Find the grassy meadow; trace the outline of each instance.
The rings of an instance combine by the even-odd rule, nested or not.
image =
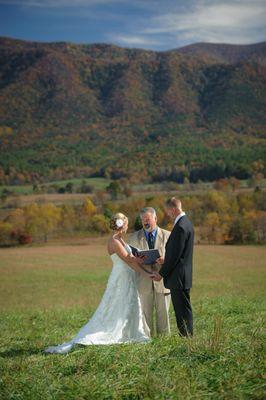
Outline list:
[[[101,178],[75,178],[71,179],[67,179],[63,180],[53,181],[49,183],[44,183],[43,186],[48,192],[50,186],[56,185],[61,186],[65,186],[66,184],[71,183],[75,189],[81,186],[83,182],[90,185],[95,190],[104,190],[108,185],[111,181],[109,179]],[[16,195],[30,195],[34,194],[33,188],[33,184],[27,184],[23,185],[6,185],[0,186],[0,194],[2,194],[4,190],[10,191]]]
[[[61,399],[107,400],[176,399],[264,399],[266,392],[263,382],[265,375],[263,360],[263,327],[265,264],[266,248],[257,246],[195,246],[194,269],[194,287],[191,293],[195,322],[195,335],[193,339],[182,339],[177,334],[172,307],[170,313],[172,334],[168,337],[157,337],[147,344],[78,347],[68,355],[48,355],[43,352],[44,347],[69,340],[94,312],[103,294],[111,268],[111,262],[105,250],[106,237],[76,239],[39,246],[0,249],[0,320],[1,328],[0,369],[0,399],[32,400]]]
[[[54,181],[40,185],[42,188],[42,193],[35,193],[32,184],[18,185],[0,185],[0,198],[6,190],[11,193],[8,196],[8,205],[12,206],[12,203],[24,205],[34,202],[39,202],[43,203],[48,201],[56,204],[69,203],[74,204],[78,204],[82,202],[84,198],[89,196],[94,197],[94,193],[98,191],[105,191],[107,186],[111,183],[111,179],[99,177],[93,178],[77,178]],[[211,190],[215,186],[213,182],[201,182],[194,184],[182,184],[174,182],[166,182],[132,184],[130,185],[134,195],[146,195],[160,193],[178,192],[187,194],[192,193],[201,193],[207,190]],[[73,185],[73,193],[49,193],[49,189],[54,186],[63,187],[70,183]],[[240,180],[237,192],[249,192],[254,190],[254,187],[250,187],[248,180]],[[92,187],[92,193],[87,194],[79,193],[82,182]],[[266,180],[262,179],[260,182],[260,186],[263,191],[266,187]]]

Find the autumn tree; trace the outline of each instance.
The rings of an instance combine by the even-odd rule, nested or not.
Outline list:
[[[13,229],[13,231],[16,231],[17,233],[21,233],[25,231],[26,218],[25,217],[24,210],[19,208],[12,210],[9,214],[6,220],[8,222],[12,225]]]
[[[60,228],[65,232],[71,232],[71,234],[77,225],[77,216],[74,207],[70,205],[66,204],[65,204],[61,206],[60,210],[61,214],[60,221]]]
[[[223,178],[224,179],[220,179],[216,181],[215,181],[214,185],[214,189],[224,191],[228,190],[229,184],[228,180]]]
[[[104,215],[100,214],[95,214],[91,219],[91,229],[102,234],[110,232],[109,223],[109,221]]]
[[[0,245],[2,246],[6,245],[10,245],[12,238],[11,239],[12,230],[13,228],[11,224],[7,222],[0,221]]]
[[[233,177],[232,176],[229,180],[229,183],[232,188],[234,192],[240,187],[240,182],[237,178]]]
[[[25,212],[26,222],[25,231],[30,234],[37,238],[42,238],[46,242],[48,239],[48,235],[54,232],[58,225],[60,221],[61,216],[60,209],[54,205],[50,203],[44,204],[39,206],[35,203],[25,206]]]
[[[220,221],[219,217],[217,212],[211,212],[206,215],[206,217],[204,223],[205,232],[205,236],[208,242],[211,243],[215,243],[219,242],[221,236]]]
[[[91,227],[91,223],[92,217],[96,214],[97,210],[97,208],[92,201],[88,196],[84,201],[82,206],[80,210],[79,217],[79,225],[81,229],[90,229]]]
[[[50,203],[48,203],[40,206],[40,217],[42,221],[42,232],[44,239],[45,243],[47,241],[48,237],[48,235],[54,232],[58,226],[59,222],[60,222],[61,216],[60,209],[58,208],[54,205]]]

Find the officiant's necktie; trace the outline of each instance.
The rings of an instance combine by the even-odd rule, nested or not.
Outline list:
[[[150,233],[149,231],[148,236],[148,243],[149,249],[154,249],[154,237],[151,231]]]

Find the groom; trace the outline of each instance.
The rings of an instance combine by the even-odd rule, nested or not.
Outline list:
[[[153,280],[160,281],[163,277],[165,287],[170,289],[172,302],[174,308],[177,325],[181,336],[193,336],[193,320],[192,309],[190,301],[190,289],[192,286],[192,261],[193,255],[194,233],[193,225],[183,211],[181,201],[173,197],[166,202],[166,213],[174,222],[174,227],[167,242],[165,257],[161,268],[158,273],[153,273]]]

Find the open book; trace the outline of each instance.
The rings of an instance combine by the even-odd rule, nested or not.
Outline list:
[[[130,247],[134,256],[145,256],[144,260],[144,264],[146,265],[155,263],[156,261],[160,256],[160,254],[158,250],[156,249],[145,250],[141,250],[135,247],[130,245]]]

